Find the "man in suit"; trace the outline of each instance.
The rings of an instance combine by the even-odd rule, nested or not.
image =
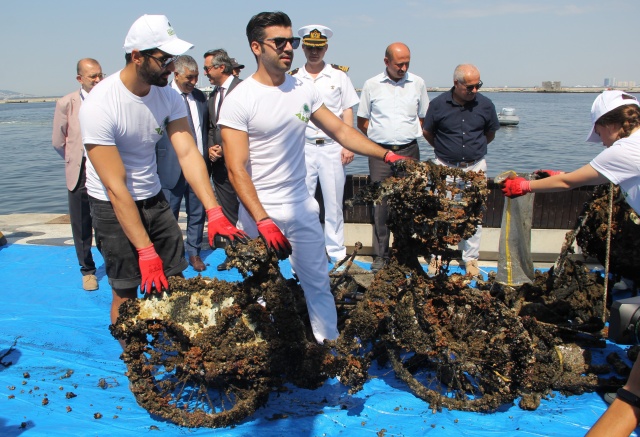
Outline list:
[[[205,271],[206,267],[200,256],[200,252],[203,236],[205,217],[204,207],[185,178],[170,140],[165,132],[156,145],[158,173],[164,194],[177,220],[181,204],[184,197],[187,216],[187,238],[185,248],[189,263],[197,272]],[[198,81],[198,65],[194,58],[188,55],[182,55],[175,62],[174,79],[170,86],[184,98],[187,109],[187,118],[199,151],[206,162],[208,112],[205,95],[195,87]]]
[[[52,144],[55,149],[65,161],[65,172],[68,191],[68,202],[70,219],[74,244],[83,279],[82,282],[84,290],[91,291],[98,289],[95,264],[91,253],[92,239],[92,226],[89,201],[85,185],[86,177],[85,165],[86,157],[82,139],[78,116],[82,102],[94,86],[102,80],[103,76],[101,67],[97,60],[89,58],[78,60],[76,80],[81,84],[80,90],[71,93],[58,100],[55,108],[53,124]]]
[[[215,88],[208,100],[208,155],[211,175],[217,199],[222,208],[225,215],[230,222],[234,224],[238,221],[239,202],[235,191],[229,180],[223,153],[220,129],[217,125],[220,108],[224,98],[242,81],[233,74],[234,68],[234,61],[224,49],[210,50],[204,54],[204,70],[210,82]],[[219,271],[227,270],[227,259],[217,267]],[[215,247],[224,247],[225,241],[217,241]]]

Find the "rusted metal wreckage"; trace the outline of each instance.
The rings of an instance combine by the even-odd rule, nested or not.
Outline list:
[[[260,240],[227,248],[227,253],[245,280],[232,283],[198,276],[192,279],[170,278],[171,292],[125,303],[112,329],[113,336],[126,342],[124,357],[132,390],[140,406],[177,424],[190,427],[225,427],[241,421],[267,402],[271,391],[287,382],[310,389],[319,387],[327,378],[337,376],[352,393],[362,388],[373,360],[389,364],[412,392],[436,410],[443,408],[489,412],[520,397],[520,408],[536,409],[542,397],[554,390],[569,394],[621,387],[623,379],[598,377],[611,372],[609,366],[591,366],[588,348],[602,345],[602,280],[579,263],[566,258],[560,279],[538,273],[534,282],[517,288],[503,286],[492,279],[470,286],[471,279],[458,274],[448,275],[448,264],[457,254],[449,248],[474,233],[481,218],[486,189],[485,175],[418,162],[403,162],[398,169],[403,175],[364,189],[355,201],[379,202],[386,198],[390,208],[389,226],[395,236],[391,263],[374,275],[352,263],[355,253],[330,273],[339,316],[340,338],[319,346],[311,334],[302,290],[294,280],[286,280],[279,271],[277,261]],[[433,277],[427,274],[419,262],[419,257],[428,258],[438,254],[443,264]]]

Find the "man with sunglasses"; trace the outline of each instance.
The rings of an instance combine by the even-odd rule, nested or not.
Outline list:
[[[346,256],[346,248],[344,244],[344,222],[342,205],[346,178],[345,166],[353,161],[354,154],[340,145],[311,122],[309,122],[306,129],[305,159],[307,172],[306,183],[311,196],[315,196],[316,188],[319,180],[324,204],[324,227],[326,250],[331,262],[341,261]],[[357,105],[359,100],[353,85],[346,73],[349,68],[325,63],[324,58],[328,48],[328,39],[334,34],[330,28],[320,25],[308,25],[299,29],[298,33],[302,38],[302,46],[306,61],[304,66],[291,71],[292,76],[311,82],[319,91],[326,107],[351,127],[353,124],[353,106]]]
[[[244,230],[252,237],[261,236],[267,245],[281,260],[289,257],[304,291],[313,333],[318,343],[338,337],[336,307],[330,288],[323,230],[319,220],[319,205],[309,193],[305,181],[305,131],[310,120],[334,140],[354,152],[379,159],[391,164],[401,157],[376,145],[337,117],[324,105],[317,89],[312,84],[286,74],[292,65],[294,50],[300,43],[300,38],[293,37],[290,18],[282,12],[262,12],[251,18],[246,31],[251,50],[257,61],[257,71],[239,85],[225,100],[218,122],[221,128],[225,157],[230,179],[241,201],[239,220]]]
[[[220,114],[220,109],[225,97],[242,81],[233,74],[233,62],[224,48],[206,51],[204,57],[204,71],[211,84],[216,87],[207,100],[208,110],[208,150],[207,155],[209,162],[209,168],[217,200],[222,207],[225,215],[231,223],[237,224],[238,216],[239,202],[235,191],[229,179],[222,148],[222,140],[217,122]],[[216,267],[218,271],[228,270],[229,259],[225,258],[223,262]],[[226,241],[219,240],[214,242],[216,247],[224,248]]]
[[[81,88],[63,97],[57,101],[53,121],[52,144],[54,148],[65,161],[65,173],[68,191],[69,214],[74,244],[82,276],[83,289],[87,291],[97,290],[99,287],[96,275],[96,267],[91,252],[93,233],[89,202],[85,185],[86,177],[86,154],[83,146],[79,120],[79,113],[82,103],[89,93],[103,78],[101,66],[95,59],[86,58],[78,61],[76,79],[80,83]]]
[[[111,320],[115,324],[121,303],[137,297],[137,287],[148,294],[168,287],[167,276],[178,275],[187,267],[182,232],[163,194],[157,172],[155,146],[165,132],[172,144],[186,180],[204,206],[208,219],[209,243],[218,234],[233,240],[245,241],[245,234],[229,223],[215,199],[202,154],[198,150],[188,121],[185,102],[179,93],[167,86],[170,74],[175,70],[174,59],[193,47],[190,43],[180,40],[166,17],[161,15],[143,15],[131,26],[124,43],[126,65],[123,69],[106,79],[94,89],[81,108],[80,118],[84,144],[88,154],[87,171],[87,186],[95,231],[96,244],[103,256],[112,291]]]
[[[487,171],[485,156],[487,152],[487,146],[495,137],[496,132],[500,127],[495,107],[491,100],[479,93],[482,83],[479,70],[472,64],[457,65],[453,76],[454,84],[450,91],[443,93],[431,101],[423,126],[423,136],[434,149],[436,164],[460,169],[464,171]],[[478,261],[482,227],[479,223],[476,233],[469,239],[461,242],[462,255],[467,275],[474,277],[479,275]]]
[[[411,56],[409,48],[404,43],[396,42],[386,47],[384,59],[385,71],[366,81],[363,87],[357,114],[357,124],[359,129],[383,148],[413,159],[419,159],[419,147],[417,141],[421,134],[422,123],[429,104],[429,100],[425,83],[421,77],[408,72]],[[373,248],[374,258],[371,268],[374,272],[384,267],[389,259],[389,250],[390,232],[387,226],[388,210],[386,198],[380,204],[374,206]],[[393,175],[392,170],[375,159],[369,159],[369,166],[371,182],[380,182]]]

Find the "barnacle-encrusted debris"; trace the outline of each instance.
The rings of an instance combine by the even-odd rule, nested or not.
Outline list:
[[[170,278],[171,292],[125,303],[111,333],[126,342],[124,356],[133,393],[142,407],[175,423],[191,427],[221,427],[239,423],[267,401],[270,390],[287,382],[313,389],[335,374],[354,393],[366,382],[372,360],[390,364],[412,392],[429,403],[433,410],[444,408],[489,412],[520,397],[520,407],[533,410],[552,389],[572,394],[620,385],[622,381],[601,379],[595,375],[609,369],[592,365],[584,340],[588,338],[590,347],[602,340],[586,333],[600,330],[602,285],[598,278],[573,261],[566,262],[559,282],[539,273],[535,282],[517,289],[504,287],[490,280],[471,288],[469,277],[446,272],[456,252],[451,246],[473,235],[480,221],[487,192],[485,175],[421,162],[408,161],[398,164],[399,175],[359,192],[354,202],[389,202],[389,227],[395,235],[391,262],[375,275],[352,263],[355,253],[330,275],[339,315],[340,338],[317,345],[310,328],[302,288],[293,280],[285,280],[279,272],[277,260],[259,239],[226,248],[231,267],[237,267],[245,280],[235,283],[200,277],[190,279]],[[439,254],[443,265],[434,277],[427,276],[417,257],[429,257]]]

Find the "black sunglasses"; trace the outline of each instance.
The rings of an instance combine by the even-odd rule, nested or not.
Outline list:
[[[175,56],[167,55],[169,56],[164,56],[161,58],[157,58],[148,53],[143,52],[139,52],[144,56],[153,59],[164,69],[166,69],[169,65],[170,64],[179,58],[179,56]]]
[[[290,43],[293,49],[297,49],[299,47],[301,39],[300,37],[293,37],[289,38],[279,37],[273,38],[268,38],[264,40],[257,40],[257,42],[262,43],[266,41],[270,41],[274,42],[276,50],[284,50],[287,43]]]
[[[483,82],[481,81],[480,80],[477,84],[469,85],[465,85],[461,84],[462,86],[466,88],[467,92],[471,93],[474,89],[481,90],[479,89],[483,86]]]

